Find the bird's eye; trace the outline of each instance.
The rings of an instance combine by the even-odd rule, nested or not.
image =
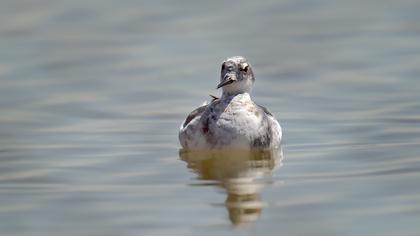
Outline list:
[[[225,64],[222,64],[222,68],[221,69],[222,71],[225,70]]]
[[[248,64],[243,64],[245,65],[242,65],[240,70],[245,72],[246,74],[248,72],[249,66]]]

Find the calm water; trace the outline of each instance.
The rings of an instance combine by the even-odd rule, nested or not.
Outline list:
[[[0,2],[0,162],[0,234],[9,236],[34,235],[346,235],[420,235],[420,42],[420,3],[415,1],[266,1],[262,4],[255,1],[211,1],[200,3],[193,1],[81,1],[8,0]],[[244,55],[250,60],[257,78],[254,91],[255,100],[269,108],[279,119],[284,129],[284,149],[265,153],[194,153],[179,151],[177,128],[188,112],[208,98],[208,94],[220,94],[215,89],[222,59],[234,55]]]

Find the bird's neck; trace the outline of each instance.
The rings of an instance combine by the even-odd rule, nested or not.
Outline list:
[[[248,80],[243,80],[239,81],[229,85],[223,87],[223,95],[221,96],[226,96],[226,97],[239,95],[240,94],[250,94],[252,89],[252,81]]]
[[[249,97],[250,99],[250,93],[247,91],[241,91],[233,92],[223,91],[221,99],[223,100],[228,99],[232,99],[234,97],[239,95],[240,96]]]

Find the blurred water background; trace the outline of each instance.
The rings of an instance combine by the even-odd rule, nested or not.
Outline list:
[[[0,234],[9,236],[34,235],[340,235],[419,235],[420,208],[420,1],[326,1],[322,0],[248,1],[102,1],[2,0],[0,7]],[[230,159],[179,152],[177,129],[187,113],[215,94],[222,59],[235,55],[243,55],[250,61],[257,78],[253,95],[257,102],[269,108],[281,122],[284,131],[283,154],[250,154]]]

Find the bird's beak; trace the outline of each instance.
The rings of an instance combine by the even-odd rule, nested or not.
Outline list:
[[[217,85],[217,89],[218,89],[229,84],[233,83],[233,82],[237,81],[236,75],[231,73],[226,73],[221,82]]]

